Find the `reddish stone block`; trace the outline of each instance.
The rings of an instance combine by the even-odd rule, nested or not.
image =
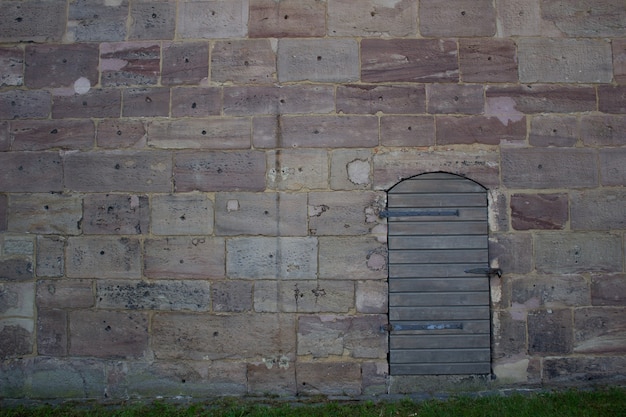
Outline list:
[[[97,128],[96,138],[98,147],[108,149],[139,148],[144,147],[146,138],[146,129],[143,122],[139,120],[111,119],[108,119],[99,121]]]
[[[141,234],[147,234],[149,231],[149,206],[148,197],[144,195],[106,194],[90,194],[85,196],[83,204],[84,216],[83,214],[82,229],[84,234],[122,234],[126,235]]]
[[[563,147],[574,147],[578,141],[579,133],[579,124],[576,116],[558,115],[560,116],[546,115],[535,115],[531,121],[531,128],[529,136],[529,144],[533,146],[550,147],[548,146]],[[583,133],[582,138],[586,137]]]
[[[607,308],[592,307],[576,309],[574,313],[574,322],[575,334],[574,347],[573,351],[576,353],[591,354],[618,354],[626,351],[626,329],[625,309],[623,305],[619,307]]]
[[[334,112],[334,89],[329,86],[303,86],[289,85],[280,87],[271,86],[263,87],[228,87],[224,89],[224,114],[243,116],[265,114],[298,114],[315,113],[322,114]]]
[[[566,194],[515,194],[511,196],[511,217],[512,227],[517,230],[544,229],[563,229],[568,219],[568,198]]]
[[[103,358],[140,358],[144,356],[148,348],[148,331],[149,319],[147,314],[134,312],[124,312],[89,310],[74,310],[69,313],[69,323],[70,343],[69,354],[75,356],[89,356]]]
[[[573,345],[572,310],[538,310],[528,313],[528,352],[531,354],[548,355],[567,354],[572,352]]]
[[[392,40],[372,39],[363,39],[361,43],[361,81],[366,82],[457,82],[459,78],[457,43],[450,40],[428,39],[396,39]]]
[[[476,0],[469,2],[465,0],[420,0],[419,8],[420,35],[427,37],[467,37],[494,36],[496,28],[496,15],[493,2],[489,0]]]
[[[252,139],[253,147],[257,149],[269,149],[278,147],[278,143],[280,138],[280,130],[281,118],[280,114],[275,116],[265,116],[253,117],[253,133]]]
[[[82,217],[82,200],[79,196],[57,193],[36,193],[34,194],[18,194],[11,197],[9,207],[9,230],[15,232],[22,233],[45,234],[76,235],[81,233],[80,224]]]
[[[8,199],[6,194],[0,194],[0,231],[5,231],[7,230],[8,208]]]
[[[51,96],[50,92],[41,90],[11,90],[4,92],[0,92],[0,119],[37,118],[48,118],[51,110]]]
[[[247,40],[217,41],[213,47],[211,54],[211,81],[218,82],[253,83],[271,83],[276,81],[276,54],[273,49],[269,40],[265,39],[253,39]]]
[[[37,236],[37,243],[36,266],[36,273],[38,277],[60,277],[64,275],[65,269],[64,261],[65,243],[65,238],[56,236]]]
[[[211,303],[214,312],[243,312],[252,310],[252,281],[217,281],[212,284],[211,291]]]
[[[11,192],[42,192],[63,191],[63,169],[59,152],[3,152],[0,155],[0,191]]]
[[[409,0],[404,0],[387,3],[374,0],[362,1],[357,8],[351,0],[337,0],[328,3],[328,34],[332,36],[377,37],[383,36],[394,37],[412,37],[416,35],[417,29],[417,5],[415,1]]]
[[[67,344],[68,337],[67,320],[67,312],[63,310],[38,309],[37,332],[37,354],[47,356],[66,356],[68,347]]]
[[[248,36],[252,38],[273,38],[290,37],[294,38],[307,37],[321,37],[325,36],[326,20],[326,3],[315,0],[283,0],[279,2],[272,0],[250,0],[249,9]]]
[[[117,237],[73,237],[69,238],[66,251],[66,262],[67,276],[71,278],[95,277],[106,278],[139,278],[141,274],[141,250],[139,241],[135,238]]]
[[[222,105],[221,89],[217,87],[178,87],[171,89],[172,109],[172,117],[203,117],[211,115],[221,115]]]
[[[0,47],[0,87],[5,86],[19,86],[23,85],[24,79],[24,52],[21,48],[15,47]]]
[[[318,38],[316,39],[283,39],[279,40],[277,65],[278,69],[278,78],[279,82],[301,81],[322,82],[348,82],[357,81],[359,76],[359,48],[356,39],[342,39]]]
[[[4,152],[10,150],[11,140],[10,142],[9,129],[9,122],[7,121],[3,121],[5,122],[0,121],[0,152]]]
[[[374,147],[378,145],[378,118],[374,116],[358,116],[310,116],[294,117],[286,116],[282,118],[281,133],[281,145],[285,147],[304,148],[310,147],[314,148],[365,147]]]
[[[125,117],[150,117],[169,116],[170,92],[170,88],[158,87],[146,88],[125,89],[122,94],[123,98],[122,115]]]
[[[626,149],[617,148],[609,149],[602,149],[599,151],[600,159],[600,173],[602,185],[615,186],[622,186],[626,185],[626,165],[624,163],[626,156]]]
[[[380,144],[384,146],[411,147],[422,147],[433,146],[435,143],[435,126],[434,117],[430,116],[383,116],[380,120]]]
[[[376,114],[377,112],[397,114],[413,114],[425,112],[426,95],[424,86],[408,86],[398,85],[394,86],[378,85],[349,84],[337,86],[337,112],[348,114]]]
[[[68,22],[68,32],[65,36],[75,42],[90,42],[94,41],[109,42],[121,41],[125,39],[127,32],[126,27],[128,16],[129,6],[129,0],[117,0],[114,4],[109,4],[96,0],[75,0],[69,3]]]
[[[35,1],[23,2],[25,1],[3,1],[0,5],[0,42],[53,42],[62,40],[66,25],[67,7],[67,2],[64,0],[52,0],[43,2]]]
[[[54,101],[52,109],[52,114],[53,118],[74,118],[78,117],[85,118],[90,118],[119,117],[121,106],[121,94],[119,89],[93,89],[86,93],[82,94],[73,94],[54,96]]]
[[[209,42],[187,42],[183,43],[177,42],[168,42],[163,44],[163,60],[161,81],[163,85],[189,85],[200,84],[208,81],[209,71]]]
[[[574,230],[609,230],[626,228],[626,192],[621,189],[606,189],[602,188],[582,191],[573,191],[570,193],[571,207],[571,218],[570,227]]]
[[[596,274],[591,276],[591,295],[592,305],[597,306],[623,306],[626,302],[626,275],[622,274]]]
[[[357,395],[361,394],[361,369],[359,363],[351,362],[334,362],[330,363],[318,362],[304,362],[298,361],[296,365],[296,373],[298,393],[308,395]]]
[[[173,237],[162,239],[150,239],[145,242],[144,273],[149,278],[175,278],[194,279],[223,278],[225,274],[225,244],[223,238],[198,237]]]
[[[598,87],[598,107],[601,112],[608,113],[618,114],[626,113],[626,86],[615,86],[603,85]]]
[[[461,39],[459,42],[459,56],[461,79],[465,82],[487,82],[492,83],[499,82],[503,83],[508,82],[514,83],[518,81],[518,73],[516,51],[516,47],[514,41],[507,39],[482,38],[484,39]]]
[[[248,393],[254,395],[264,395],[269,391],[277,395],[286,395],[291,396],[295,395],[297,390],[295,376],[295,367],[289,363],[289,358],[285,356],[280,357],[272,360],[272,362],[265,361],[259,364],[253,363],[247,365],[247,373]]]
[[[558,0],[544,0],[541,5],[541,14],[543,19],[553,23],[562,32],[569,37],[619,37],[623,35],[625,26],[626,12],[624,5],[620,0],[596,0],[591,6],[582,2],[568,2],[564,3]]]
[[[499,117],[473,116],[453,117],[455,116],[441,116],[436,118],[436,141],[438,145],[461,144],[469,144],[478,143],[494,145],[500,144],[503,141],[522,141],[526,139],[526,120],[524,116],[515,117],[512,121],[507,114]]]
[[[595,116],[591,115],[583,115],[580,120],[580,130],[583,143],[588,146],[609,146],[623,146],[626,142],[626,116],[618,115]]]
[[[175,193],[177,194],[154,195],[151,201],[151,230],[153,234],[162,235],[209,235],[213,234],[214,213],[213,203],[206,194],[192,193],[188,194],[184,193]]]
[[[36,121],[15,121],[11,123],[12,150],[30,151],[45,150],[55,148],[70,150],[85,150],[94,147],[95,129],[93,122],[89,120],[55,121],[43,120]]]
[[[33,263],[29,260],[25,259],[11,258],[10,259],[0,260],[0,280],[13,281],[27,281],[32,280],[34,276],[33,271]]]
[[[532,270],[533,256],[533,248],[531,236],[528,234],[517,233],[519,234],[501,234],[493,235],[489,241],[489,252],[491,265],[501,268],[504,274],[527,274]]]
[[[613,64],[614,80],[619,84],[626,84],[626,39],[612,39]]]
[[[510,86],[503,87],[493,86],[487,86],[486,91],[487,105],[493,99],[497,98],[507,101],[504,103],[521,113],[567,113],[588,112],[596,110],[596,95],[594,87],[582,86],[566,86],[538,85],[534,84],[532,85]]]
[[[251,127],[249,118],[234,118],[213,117],[202,119],[185,119],[154,121],[148,124],[148,146],[156,148],[175,149],[249,149],[251,142]]]
[[[0,320],[0,359],[15,358],[22,357],[33,353],[34,332],[34,328],[33,320],[29,318],[9,318]]]
[[[103,43],[100,47],[100,68],[102,81],[102,85],[106,87],[130,86],[135,85],[153,85],[157,84],[160,71],[160,67],[161,49],[159,44],[154,42],[125,42],[121,43]]]
[[[71,87],[80,78],[84,78],[89,81],[90,85],[98,84],[98,44],[77,44],[51,45],[27,45],[25,52],[25,85],[31,88]]]
[[[92,280],[80,279],[54,279],[50,280],[41,280],[37,282],[36,297],[36,304],[39,309],[64,309],[89,308],[94,306],[95,300]]]
[[[174,176],[176,192],[196,191],[235,191],[239,190],[254,191],[265,191],[266,160],[264,152],[253,151],[241,152],[180,152],[175,155]]]
[[[482,114],[484,110],[483,86],[479,85],[441,84],[430,84],[427,88],[428,113],[441,114],[455,113],[466,114]]]
[[[200,0],[183,1],[178,5],[177,32],[178,37],[186,39],[209,39],[232,38],[240,38],[245,37],[247,33],[248,15],[248,0],[232,0],[226,1],[218,0],[198,1]]]
[[[156,1],[149,0],[145,1],[133,1],[130,6],[131,26],[130,25],[129,39],[150,39],[169,40],[173,39],[175,35],[176,15],[176,2],[172,0]]]

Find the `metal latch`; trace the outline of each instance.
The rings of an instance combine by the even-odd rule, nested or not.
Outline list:
[[[459,210],[434,210],[412,209],[407,209],[405,210],[382,210],[379,214],[379,216],[384,218],[395,217],[429,216],[459,216]]]
[[[463,272],[471,274],[478,274],[485,275],[489,276],[496,275],[501,278],[503,271],[499,268],[475,268],[473,269],[466,270]]]

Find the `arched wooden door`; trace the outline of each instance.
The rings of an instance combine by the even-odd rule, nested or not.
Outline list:
[[[388,206],[385,214],[388,218],[390,367],[390,375],[457,374],[490,374],[490,313],[488,245],[487,190],[479,184],[463,177],[446,173],[429,173],[403,180],[388,191]]]

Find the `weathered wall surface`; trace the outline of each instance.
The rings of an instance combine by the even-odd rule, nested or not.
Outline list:
[[[485,0],[1,0],[0,9],[0,398],[107,398],[265,394],[374,394],[436,389],[439,379],[388,377],[387,336],[378,329],[387,322],[386,228],[377,214],[385,205],[385,190],[404,178],[432,170],[466,175],[490,189],[490,250],[493,265],[503,268],[504,277],[492,279],[493,381],[517,386],[618,378],[626,365],[626,276],[625,272],[626,166],[626,9],[622,0]]]

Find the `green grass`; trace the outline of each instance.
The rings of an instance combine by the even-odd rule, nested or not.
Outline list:
[[[446,400],[431,400],[420,402],[405,400],[390,402],[373,402],[369,401],[348,403],[329,401],[322,401],[310,404],[300,403],[296,404],[277,401],[270,405],[257,402],[234,399],[223,399],[216,402],[204,403],[182,406],[161,402],[140,405],[132,404],[115,407],[107,407],[100,405],[88,407],[81,405],[45,406],[34,408],[21,407],[9,409],[0,409],[0,417],[163,417],[167,416],[184,417],[200,416],[221,417],[492,417],[622,417],[626,416],[626,388],[613,388],[590,391],[572,391],[524,395],[516,394],[509,396],[457,397]]]

